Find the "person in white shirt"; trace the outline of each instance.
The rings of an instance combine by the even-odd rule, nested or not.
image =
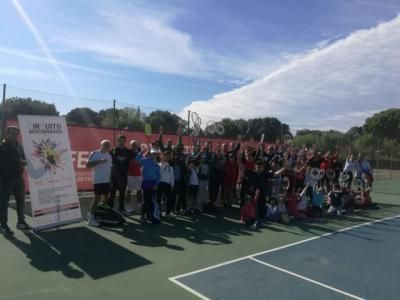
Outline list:
[[[86,165],[87,168],[92,168],[93,176],[94,192],[95,196],[93,201],[91,202],[89,215],[88,220],[88,225],[93,226],[99,226],[99,224],[94,217],[94,213],[97,206],[103,197],[104,199],[104,203],[107,203],[110,190],[111,171],[112,165],[112,158],[109,152],[112,143],[108,140],[102,140],[101,143],[100,149],[92,152],[90,155]]]
[[[175,204],[173,200],[173,190],[175,181],[174,178],[174,170],[172,166],[170,166],[169,162],[171,158],[171,153],[169,149],[164,150],[164,152],[160,153],[160,181],[158,185],[157,192],[157,200],[161,208],[161,200],[165,195],[166,201],[166,216],[174,216]]]
[[[353,178],[353,174],[355,170],[356,165],[354,161],[353,160],[353,155],[349,150],[349,153],[346,159],[345,165],[343,170],[343,174],[347,174],[349,177],[350,178],[346,181],[346,185],[349,187],[351,187],[352,182]]]

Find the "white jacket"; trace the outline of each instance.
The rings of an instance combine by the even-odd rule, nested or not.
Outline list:
[[[173,186],[174,188],[174,172],[173,167],[170,166],[168,162],[164,161],[159,164],[160,166],[160,182],[164,182],[170,184],[172,188]]]

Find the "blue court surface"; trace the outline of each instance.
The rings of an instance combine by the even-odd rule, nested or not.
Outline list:
[[[175,283],[201,299],[386,299],[400,299],[400,216],[389,218],[359,225],[308,239],[278,248],[251,255],[196,271],[170,278]]]

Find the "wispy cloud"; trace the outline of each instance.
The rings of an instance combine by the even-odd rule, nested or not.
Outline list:
[[[47,58],[52,64],[57,74],[65,86],[67,91],[72,95],[73,93],[72,88],[69,81],[62,70],[56,62],[56,60],[51,51],[47,45],[41,34],[36,27],[18,0],[12,0],[12,2],[19,15],[30,31],[35,40]]]
[[[34,69],[22,68],[15,68],[1,67],[0,70],[0,75],[3,76],[21,77],[25,78],[36,79],[43,79],[47,77],[45,73]]]
[[[268,75],[250,84],[226,93],[218,94],[208,101],[196,101],[185,108],[218,119],[222,117],[245,118],[268,116],[275,116],[297,128],[311,127],[316,128],[326,127],[344,130],[356,124],[360,125],[368,115],[375,111],[392,107],[398,107],[400,100],[400,15],[394,19],[370,29],[357,31],[347,37],[330,44],[323,43],[319,47],[297,57]]]
[[[48,58],[30,54],[25,52],[18,49],[10,48],[0,47],[0,53],[6,55],[33,61],[42,62],[52,65],[56,64],[57,65],[63,67],[74,69],[82,71],[89,72],[93,73],[119,77],[119,75],[112,72],[105,71],[97,68],[93,68],[82,65],[66,62],[54,59],[52,60],[48,59]]]

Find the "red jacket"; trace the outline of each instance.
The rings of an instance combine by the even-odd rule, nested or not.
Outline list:
[[[239,172],[238,165],[236,162],[233,162],[227,161],[224,166],[223,185],[225,187],[231,187],[231,188],[235,187]]]
[[[256,219],[256,208],[258,200],[258,198],[254,197],[253,200],[247,202],[242,206],[241,211],[241,219],[244,224],[247,220]]]

